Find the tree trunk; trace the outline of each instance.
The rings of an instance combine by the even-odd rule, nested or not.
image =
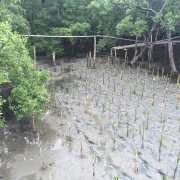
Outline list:
[[[147,45],[145,46],[144,47],[139,54],[140,55],[135,56],[131,62],[132,65],[136,60],[137,62],[138,58],[140,58],[143,54],[147,48]]]
[[[168,42],[168,47],[169,59],[172,72],[177,72],[177,71],[174,60],[173,53],[173,47],[171,39],[171,30],[167,29],[166,31]]]
[[[146,50],[149,43],[149,40],[152,34],[156,27],[156,25],[160,22],[158,21],[155,23],[154,23],[148,35],[148,36],[145,41],[145,46],[141,51],[139,55],[135,56],[131,62],[132,65],[136,60],[137,62],[138,58],[142,56],[142,55],[145,51]]]

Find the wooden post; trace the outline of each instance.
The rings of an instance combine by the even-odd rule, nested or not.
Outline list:
[[[36,47],[34,45],[34,59],[36,63]]]
[[[123,49],[126,51],[125,54],[125,64],[126,66],[127,58],[127,49]]]
[[[117,53],[115,48],[115,60],[117,60]]]
[[[94,59],[93,68],[95,68],[95,64],[96,56],[96,36],[94,36]]]
[[[91,68],[92,63],[91,52],[89,52],[90,65]]]
[[[54,71],[55,73],[56,71],[56,67],[55,56],[55,52],[52,53],[53,59]]]
[[[113,55],[112,48],[110,49],[111,51],[111,63],[113,66]]]
[[[87,62],[86,67],[88,67],[89,63],[88,64],[89,57],[87,52]]]

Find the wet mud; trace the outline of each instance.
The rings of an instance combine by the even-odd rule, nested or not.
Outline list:
[[[36,131],[34,132],[32,126],[31,118],[27,118],[27,122],[23,124],[17,123],[9,122],[8,127],[0,130],[0,179],[5,180],[49,180],[50,171],[53,180],[85,180],[83,179],[92,180],[113,180],[116,175],[119,179],[128,180],[163,180],[164,178],[180,180],[180,167],[177,166],[177,161],[180,148],[180,107],[177,108],[178,94],[178,88],[175,83],[160,74],[154,74],[150,71],[134,67],[125,66],[123,63],[111,65],[108,64],[108,58],[101,59],[97,60],[96,69],[85,68],[86,58],[73,60],[73,63],[63,63],[63,68],[60,62],[55,71],[53,66],[40,62],[38,66],[39,69],[43,68],[51,70],[51,80],[48,87],[52,94],[51,99],[46,108],[43,121],[35,119]],[[40,149],[41,147],[44,163],[44,169],[42,162]],[[52,169],[48,169],[48,164],[52,164]]]

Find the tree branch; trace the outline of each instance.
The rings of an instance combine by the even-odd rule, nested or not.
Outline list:
[[[112,4],[114,4],[118,6],[120,10],[124,10],[128,8],[129,8],[129,7],[125,1],[124,2],[124,3],[119,2],[115,2],[112,0],[110,0]]]

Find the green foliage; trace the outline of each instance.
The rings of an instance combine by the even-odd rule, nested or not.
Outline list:
[[[142,19],[139,17],[134,21],[132,16],[130,15],[126,16],[118,25],[117,23],[117,34],[121,35],[125,35],[136,36],[140,37],[142,33],[147,31],[148,29],[147,22],[143,19]]]
[[[49,99],[49,94],[46,88],[46,84],[49,80],[50,76],[49,72],[43,70],[41,71],[37,71],[35,66],[35,62],[29,57],[29,54],[25,46],[27,39],[20,38],[18,34],[12,32],[11,25],[7,22],[1,22],[0,25],[0,72],[1,76],[6,78],[0,78],[0,115],[3,115],[2,106],[5,102],[9,109],[12,110],[17,119],[18,120],[27,115],[38,115],[39,118],[42,118],[42,113],[46,104]],[[3,126],[4,120],[2,117],[0,125]],[[9,94],[5,93],[9,90]]]
[[[7,21],[11,23],[12,30],[15,31],[16,31],[22,34],[29,34],[30,30],[29,26],[29,22],[25,19],[25,10],[17,3],[19,2],[18,0],[14,1],[8,0],[10,1],[0,1],[0,21]]]

